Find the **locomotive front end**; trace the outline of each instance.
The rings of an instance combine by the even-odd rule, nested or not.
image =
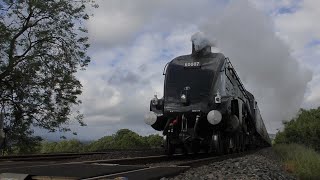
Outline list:
[[[185,150],[190,149],[194,152],[198,152],[203,147],[207,148],[212,138],[212,129],[220,127],[225,109],[222,102],[221,95],[224,88],[221,77],[223,67],[225,63],[225,57],[220,53],[211,53],[211,47],[207,46],[200,51],[195,51],[190,55],[181,56],[174,59],[168,64],[165,70],[164,97],[160,99],[156,96],[150,103],[150,112],[145,117],[145,122],[156,130],[163,131],[163,135],[166,136],[165,148],[170,151],[170,147],[179,147]]]
[[[164,95],[161,99],[156,96],[150,101],[150,111],[145,117],[145,122],[156,130],[163,131],[164,139],[164,146],[168,155],[174,154],[175,149],[180,149],[185,153],[191,151],[196,153],[202,150],[219,154],[237,151],[244,151],[244,149],[256,144],[269,144],[267,134],[264,126],[256,126],[263,123],[253,95],[246,90],[230,61],[221,53],[212,53],[210,43],[202,38],[202,34],[195,34],[199,37],[192,39],[192,54],[177,57],[167,64],[164,71],[165,78],[164,83]]]

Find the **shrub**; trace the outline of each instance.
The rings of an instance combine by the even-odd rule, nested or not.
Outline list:
[[[320,150],[320,106],[318,109],[314,109],[306,110],[301,109],[299,115],[294,119],[288,122],[284,123],[285,127],[283,132],[278,132],[275,139],[275,144],[284,143],[294,143],[303,144],[308,147],[310,147],[318,151]]]
[[[320,176],[320,154],[319,154],[315,151],[302,145],[294,144],[278,144],[273,147],[276,153],[278,153],[282,159],[283,163],[284,163],[284,167],[288,172],[292,172],[301,179],[318,179]]]

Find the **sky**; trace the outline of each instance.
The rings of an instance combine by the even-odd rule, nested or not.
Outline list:
[[[316,23],[320,14],[320,1],[316,0],[233,0],[164,0],[160,1],[140,0],[110,0],[106,1],[97,1],[100,7],[93,12],[94,16],[87,22],[91,47],[88,53],[93,58],[87,69],[76,74],[83,86],[83,94],[79,97],[83,103],[77,109],[83,113],[87,127],[80,127],[76,124],[71,124],[71,128],[79,133],[68,137],[88,140],[97,139],[106,135],[110,135],[122,128],[127,128],[144,135],[158,132],[144,123],[143,118],[145,113],[149,112],[149,103],[155,92],[161,98],[163,94],[163,77],[162,72],[165,65],[175,57],[191,53],[191,36],[197,32],[204,32],[216,45],[215,49],[229,57],[247,90],[251,91],[255,95],[268,132],[275,133],[282,128],[282,121],[294,118],[300,108],[315,108],[320,106],[320,24]],[[57,137],[62,134],[46,134],[48,138]]]

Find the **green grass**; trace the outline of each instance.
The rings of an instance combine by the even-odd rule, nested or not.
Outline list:
[[[313,150],[301,145],[295,144],[276,144],[273,148],[277,154],[279,154],[284,164],[284,168],[289,172],[293,173],[294,174],[301,179],[320,179],[320,154]]]

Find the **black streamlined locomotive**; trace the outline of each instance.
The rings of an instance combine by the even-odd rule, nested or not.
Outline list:
[[[257,104],[253,95],[245,89],[230,61],[222,53],[211,53],[211,46],[206,46],[197,52],[193,42],[192,47],[192,54],[177,57],[167,64],[164,70],[165,79],[164,84],[164,97],[159,100],[156,95],[150,102],[150,111],[145,117],[145,122],[156,130],[163,131],[164,139],[164,147],[169,156],[178,148],[187,153],[191,151],[196,153],[202,150],[222,154],[237,151],[242,151],[249,147],[260,146],[270,146],[270,141]]]

